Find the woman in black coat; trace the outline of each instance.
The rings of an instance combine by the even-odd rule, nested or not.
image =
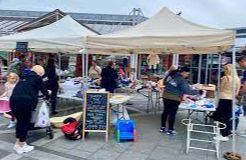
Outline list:
[[[20,81],[17,84],[14,89],[11,97],[10,98],[10,107],[17,120],[16,131],[16,142],[14,148],[14,149],[18,154],[22,154],[23,153],[28,152],[34,149],[34,147],[26,144],[26,140],[28,129],[30,125],[31,116],[32,112],[36,107],[38,102],[38,95],[40,90],[47,98],[49,93],[44,84],[42,80],[42,76],[44,75],[44,68],[41,66],[37,65],[32,68],[30,73],[26,75],[24,75]]]
[[[105,90],[111,92],[109,93],[114,93],[115,88],[117,87],[117,83],[118,75],[116,71],[113,67],[113,63],[114,62],[110,61],[108,62],[108,66],[102,69],[101,78],[101,87],[107,89]]]
[[[58,83],[59,78],[58,77],[56,73],[56,67],[55,69],[54,59],[50,58],[48,61],[48,63],[46,69],[46,75],[48,79],[47,82],[47,88],[52,91],[51,95],[50,99],[51,97],[51,104],[52,112],[50,113],[54,114],[52,115],[57,114],[56,108],[57,102],[57,94],[59,86]]]

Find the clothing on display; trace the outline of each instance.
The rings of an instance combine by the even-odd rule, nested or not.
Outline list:
[[[157,69],[157,64],[161,63],[160,62],[160,59],[158,55],[156,54],[150,54],[147,58],[147,64],[148,62],[149,69]]]
[[[97,66],[93,67],[95,66],[91,66],[89,70],[89,77],[93,79],[101,78],[100,77],[101,71],[102,71],[101,67]]]

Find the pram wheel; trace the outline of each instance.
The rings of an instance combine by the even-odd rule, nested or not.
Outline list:
[[[46,133],[49,137],[49,139],[53,139],[54,138],[54,134],[52,129],[53,128],[49,127],[46,129]]]

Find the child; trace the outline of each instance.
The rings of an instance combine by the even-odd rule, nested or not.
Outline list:
[[[7,81],[4,86],[5,90],[5,92],[0,96],[4,100],[0,101],[1,106],[0,109],[0,113],[4,113],[4,116],[11,119],[11,120],[8,126],[7,127],[7,128],[11,128],[15,127],[16,122],[15,121],[15,117],[11,111],[10,108],[9,103],[9,99],[12,94],[14,88],[17,83],[19,78],[17,74],[12,72],[11,71],[7,77]]]

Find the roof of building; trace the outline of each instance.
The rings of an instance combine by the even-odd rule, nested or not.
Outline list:
[[[137,24],[141,22],[146,20],[147,18],[142,15],[120,15],[100,14],[78,13],[65,13],[57,9],[56,11],[50,12],[28,11],[6,10],[0,10],[0,36],[3,35],[10,34],[14,33],[18,31],[24,31],[44,26],[48,24],[52,23],[58,19],[59,19],[67,14],[69,15],[81,24],[101,34],[109,33],[123,29],[133,25],[135,23]]]

